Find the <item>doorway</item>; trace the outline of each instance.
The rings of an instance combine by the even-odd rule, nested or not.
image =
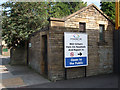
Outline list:
[[[47,53],[47,35],[43,35],[42,38],[42,54],[43,58],[42,62],[43,60],[42,71],[45,76],[48,76],[48,66]]]

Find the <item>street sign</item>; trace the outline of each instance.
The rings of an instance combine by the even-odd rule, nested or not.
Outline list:
[[[2,52],[3,51],[4,52],[8,52],[8,48],[3,48]]]
[[[87,66],[88,64],[88,43],[87,34],[82,33],[68,32],[64,32],[64,56],[65,54],[64,59],[64,64],[65,68],[74,67],[83,66]]]

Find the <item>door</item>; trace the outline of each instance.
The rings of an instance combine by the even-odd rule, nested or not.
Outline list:
[[[42,44],[43,42],[42,46],[43,44],[42,49],[43,47],[42,51],[43,61],[43,70],[42,70],[44,75],[47,76],[48,76],[48,66],[47,53],[47,35],[43,35],[42,38],[43,41]]]

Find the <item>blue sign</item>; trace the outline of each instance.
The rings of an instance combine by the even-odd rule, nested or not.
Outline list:
[[[78,66],[86,66],[87,64],[87,57],[73,57],[69,58],[65,58],[65,67],[70,67],[75,66],[73,67]]]

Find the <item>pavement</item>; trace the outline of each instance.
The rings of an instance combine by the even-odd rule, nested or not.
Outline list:
[[[118,88],[118,75],[112,74],[105,74],[107,75],[102,75],[87,77],[77,79],[65,80],[54,82],[42,84],[34,85],[23,87],[21,88]]]
[[[49,83],[50,81],[44,78],[39,74],[35,72],[35,71],[31,69],[26,66],[11,66],[9,65],[10,59],[10,57],[6,56],[0,56],[0,89],[3,88],[16,88],[26,86],[40,84]]]

